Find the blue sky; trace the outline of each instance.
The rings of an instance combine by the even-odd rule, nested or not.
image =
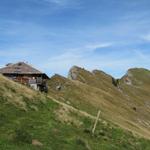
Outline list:
[[[66,76],[70,68],[74,65],[80,66],[90,70],[97,69],[102,70],[116,77],[121,77],[128,69],[134,67],[142,67],[150,69],[150,0],[0,0],[0,68],[9,62],[13,62],[24,61],[29,63],[45,72],[50,76],[56,73]]]

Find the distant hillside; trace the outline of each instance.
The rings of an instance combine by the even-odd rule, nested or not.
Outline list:
[[[0,76],[0,150],[35,150],[39,149],[44,150],[100,150],[98,149],[107,150],[149,150],[150,145],[150,141],[145,139],[139,138],[132,135],[132,133],[126,131],[116,126],[112,123],[104,119],[104,115],[102,113],[102,117],[99,121],[95,132],[93,136],[91,132],[95,119],[94,119],[98,109],[91,101],[91,105],[82,98],[90,97],[87,95],[91,94],[91,99],[95,93],[92,94],[91,91],[104,94],[104,95],[109,96],[106,92],[102,90],[97,90],[97,88],[93,88],[89,89],[91,86],[83,84],[82,82],[76,81],[72,81],[58,75],[56,75],[51,79],[49,84],[51,88],[50,90],[51,94],[46,95],[35,91],[27,87],[21,85],[9,80],[2,76]],[[61,102],[60,104],[49,98],[52,97],[57,97]],[[92,117],[85,115],[84,110],[95,115]],[[82,111],[73,108],[71,105],[76,107],[82,109],[83,113],[79,113]],[[85,94],[79,99],[79,95],[83,92],[84,89]],[[62,105],[64,101],[67,105]],[[71,90],[67,92],[67,90]],[[65,97],[66,99],[62,98]]]
[[[51,78],[49,82],[49,94],[62,101],[68,104],[73,106],[78,109],[81,109],[91,114],[96,115],[97,111],[100,110],[103,112],[101,117],[114,123],[118,125],[123,128],[133,132],[134,133],[147,138],[150,138],[150,114],[149,116],[150,110],[150,71],[145,69],[139,68],[130,69],[125,76],[120,79],[116,79],[102,71],[96,70],[90,72],[82,68],[76,66],[72,67],[67,78],[61,77],[63,76],[56,75]]]

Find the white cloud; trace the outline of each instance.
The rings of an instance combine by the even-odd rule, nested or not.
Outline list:
[[[107,43],[101,43],[89,44],[84,47],[90,50],[94,50],[99,48],[103,48],[110,47],[114,45],[114,43],[109,43],[105,42]]]
[[[78,54],[84,54],[88,52],[88,53],[92,52],[91,53],[95,51],[95,50],[99,48],[99,49],[102,48],[112,47],[114,44],[115,43],[105,42],[102,42],[98,43],[89,43],[85,45],[79,47],[73,48],[71,48],[64,51],[66,52],[70,52]]]

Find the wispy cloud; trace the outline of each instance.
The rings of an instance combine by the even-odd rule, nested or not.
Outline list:
[[[104,42],[106,43],[101,43],[89,44],[84,47],[91,50],[99,49],[97,48],[103,48],[110,47],[115,43]]]
[[[141,51],[143,50],[140,50],[136,49],[138,50],[133,50],[134,55],[135,53],[136,58],[139,58],[143,60],[148,60],[149,59],[149,55],[146,54]]]
[[[68,53],[69,51],[69,53],[84,54],[94,52],[95,50],[105,48],[111,47],[115,44],[113,42],[109,43],[111,42],[98,42],[100,43],[96,42],[97,43],[89,43],[85,45],[78,47],[66,49],[63,50]]]

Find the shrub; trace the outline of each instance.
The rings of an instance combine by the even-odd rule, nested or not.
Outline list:
[[[30,134],[30,133],[25,130],[21,128],[22,129],[16,129],[15,131],[15,135],[14,140],[17,142],[21,142],[31,144],[32,142],[32,138]]]
[[[4,113],[0,113],[0,126],[4,125],[7,119],[6,120],[6,115]]]
[[[83,133],[91,134],[91,129],[85,128],[87,129],[82,130],[85,132]]]

